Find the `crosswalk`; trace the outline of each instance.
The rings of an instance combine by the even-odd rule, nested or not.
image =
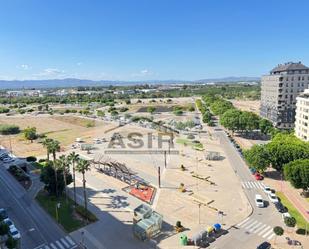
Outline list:
[[[250,218],[248,218],[236,225],[239,229],[243,229],[246,233],[252,234],[256,234],[257,236],[261,237],[266,240],[271,240],[275,235],[273,231],[273,227],[269,225],[265,224],[254,219],[249,217]]]
[[[264,183],[263,183],[256,181],[247,181],[245,182],[241,182],[243,188],[250,189],[263,189],[265,187]]]
[[[68,236],[61,238],[60,239],[48,244],[43,245],[36,248],[34,249],[73,249],[78,247],[78,245]]]

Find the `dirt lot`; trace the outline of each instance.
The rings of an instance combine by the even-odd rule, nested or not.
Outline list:
[[[257,101],[241,100],[231,100],[231,101],[235,107],[243,111],[249,111],[253,112],[257,114],[259,114],[260,102],[261,101]]]
[[[73,116],[51,116],[47,115],[41,116],[20,115],[16,116],[0,116],[0,124],[13,124],[17,125],[22,129],[33,126],[37,128],[37,132],[41,134],[44,133],[48,137],[58,140],[61,144],[63,150],[75,141],[76,137],[80,137],[87,141],[91,140],[97,133],[97,129],[103,128],[104,122],[100,121],[93,121],[89,119],[86,119]],[[32,143],[23,139],[22,133],[18,135],[10,136],[1,136],[0,144],[7,148],[12,147],[13,152],[18,156],[25,156],[34,155],[36,156],[45,154],[45,150],[41,144],[35,141]],[[88,123],[91,123],[93,127],[86,128]],[[107,124],[105,128],[109,127]]]

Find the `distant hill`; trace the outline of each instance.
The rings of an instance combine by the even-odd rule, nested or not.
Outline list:
[[[73,78],[61,79],[37,80],[10,80],[12,81],[4,80],[0,80],[0,89],[19,89],[23,88],[27,89],[32,88],[50,88],[86,86],[98,86],[121,85],[125,85],[148,84],[185,84],[204,83],[208,83],[212,82],[216,83],[223,82],[232,82],[255,81],[259,81],[261,78],[253,77],[227,77],[225,78],[207,79],[203,79],[194,81],[172,80],[159,80],[137,81],[114,81],[102,80],[96,81],[84,79],[77,79]]]

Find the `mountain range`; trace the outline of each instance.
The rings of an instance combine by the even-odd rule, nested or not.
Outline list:
[[[261,79],[257,77],[224,77],[226,78],[205,79],[189,81],[183,80],[157,80],[135,81],[114,81],[102,80],[96,81],[92,80],[71,78],[61,79],[34,80],[0,80],[0,89],[17,89],[50,88],[68,87],[87,86],[107,86],[111,85],[118,86],[122,86],[148,84],[160,85],[163,84],[195,84],[208,83],[212,82],[215,83],[243,82],[258,81]]]

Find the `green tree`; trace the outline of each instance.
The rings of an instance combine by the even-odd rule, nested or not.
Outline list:
[[[83,179],[83,185],[84,201],[84,207],[87,213],[87,202],[86,187],[86,183],[85,174],[89,169],[90,171],[90,165],[89,161],[82,159],[80,159],[77,164],[76,169],[78,172],[82,173]]]
[[[210,105],[210,108],[212,112],[216,115],[220,115],[224,114],[227,110],[232,109],[234,108],[231,102],[227,101],[223,99],[218,99]]]
[[[28,127],[24,129],[23,132],[25,139],[32,141],[30,142],[33,143],[33,139],[34,140],[38,137],[36,131],[36,127]]]
[[[244,151],[244,156],[246,160],[249,165],[250,166],[254,168],[258,171],[262,173],[263,172],[266,170],[270,163],[269,158],[269,154],[265,145],[253,145],[251,149]]]
[[[267,135],[271,134],[272,130],[273,130],[273,126],[271,122],[269,120],[265,119],[260,119],[259,124],[259,128],[262,134]]]
[[[0,221],[0,237],[7,235],[9,231],[9,228],[7,224],[2,221],[1,223]]]
[[[300,159],[291,162],[284,165],[283,170],[284,168],[284,175],[287,180],[296,188],[300,188],[304,190],[304,191],[308,191],[309,187],[309,159]]]
[[[67,183],[67,175],[68,175],[70,170],[69,166],[69,162],[68,158],[64,155],[61,155],[59,158],[57,164],[58,162],[58,166],[57,168],[61,170],[63,174],[64,187],[66,198],[67,201],[67,187],[66,189]]]
[[[242,114],[243,113],[239,110],[235,109],[229,109],[231,110],[227,110],[221,117],[220,120],[220,124],[226,128],[234,132],[240,129],[240,118]]]
[[[297,222],[295,218],[293,217],[285,217],[284,219],[284,223],[289,227],[295,227]]]
[[[18,126],[14,125],[8,125],[2,124],[4,125],[0,125],[0,134],[3,135],[7,135],[18,134],[20,132],[20,128]]]
[[[292,134],[277,133],[271,142],[266,145],[269,155],[270,162],[273,168],[280,171],[282,170],[283,165],[295,160],[300,159],[305,159],[309,158],[309,143],[304,142],[297,138]]]
[[[9,249],[13,249],[17,248],[18,243],[17,240],[16,240],[11,236],[10,235],[5,243],[6,247]]]
[[[277,226],[273,228],[273,232],[275,233],[277,239],[277,236],[282,236],[284,233],[284,231],[282,227],[278,226]],[[276,244],[276,239],[275,242]]]
[[[147,108],[147,112],[151,113],[152,114],[155,112],[156,108],[152,106],[150,106]]]
[[[78,154],[73,151],[73,152],[70,153],[68,157],[69,161],[72,165],[73,171],[73,185],[74,197],[74,201],[75,205],[77,203],[76,200],[76,180],[75,176],[76,170],[76,166],[75,168],[77,161],[78,163],[79,158],[79,154]]]
[[[242,130],[245,130],[246,133],[250,132],[250,133],[254,130],[259,129],[259,120],[260,118],[255,113],[251,112],[244,111],[241,113],[240,120],[240,125]]]
[[[49,138],[47,138],[43,140],[42,144],[45,149],[46,147],[47,155],[47,161],[49,161],[49,156],[51,152],[50,151],[50,144],[53,140]]]

